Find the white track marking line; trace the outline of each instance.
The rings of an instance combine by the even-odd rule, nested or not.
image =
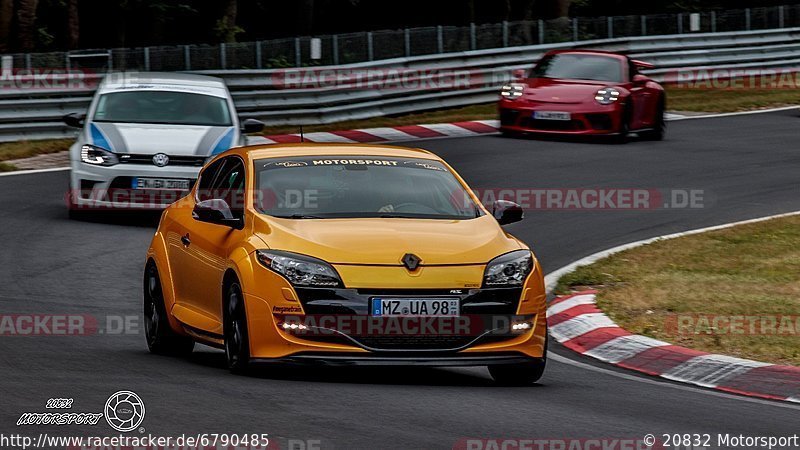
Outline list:
[[[656,379],[647,378],[641,375],[636,375],[603,368],[577,361],[550,351],[547,356],[549,360],[586,370],[611,376],[622,379],[689,392],[705,395],[758,404],[800,411],[800,404],[788,403],[725,393],[725,392],[703,389],[691,385],[670,383]],[[794,402],[800,403],[800,398],[797,398]]]
[[[674,117],[670,120],[674,121],[697,119],[718,118],[736,116],[754,114],[759,114],[784,111],[795,109],[800,111],[800,106],[789,106],[785,107],[781,107],[751,111],[747,111],[724,113],[717,113],[701,115],[683,116]]]
[[[58,167],[56,168],[38,169],[26,170],[14,171],[10,172],[0,173],[0,177],[16,175],[25,175],[41,173],[53,172],[70,170],[70,167]]]
[[[585,295],[577,295],[566,300],[560,302],[552,306],[547,309],[547,318],[577,306],[589,304],[595,304],[595,296],[592,294],[587,294]]]

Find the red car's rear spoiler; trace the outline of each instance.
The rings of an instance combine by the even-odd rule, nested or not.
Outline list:
[[[632,63],[640,69],[645,69],[643,70],[649,69],[653,69],[655,66],[653,64],[638,60],[632,60]]]

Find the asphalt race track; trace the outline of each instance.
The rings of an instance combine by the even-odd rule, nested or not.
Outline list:
[[[147,408],[143,426],[149,434],[168,436],[203,433],[268,433],[285,448],[289,439],[320,440],[323,448],[451,448],[460,438],[640,438],[649,433],[723,433],[776,436],[796,434],[800,407],[767,401],[758,401],[681,386],[598,365],[551,344],[551,350],[584,365],[552,359],[540,386],[525,388],[494,387],[485,369],[326,369],[262,371],[255,377],[229,375],[221,351],[199,346],[188,360],[149,355],[141,330],[135,335],[0,337],[0,433],[114,435],[104,422],[95,427],[16,427],[21,413],[42,411],[48,397],[73,397],[75,411],[99,412],[111,393],[129,389],[141,395]],[[632,142],[626,145],[485,137],[433,140],[415,144],[443,155],[475,188],[676,188],[704,190],[705,208],[620,211],[530,211],[525,221],[507,228],[532,245],[548,272],[593,252],[648,237],[800,209],[800,113],[794,111],[672,122],[665,142]],[[0,235],[4,247],[0,256],[0,313],[141,315],[141,279],[145,252],[154,228],[153,219],[124,217],[100,223],[68,221],[62,198],[67,186],[67,172],[0,177]]]

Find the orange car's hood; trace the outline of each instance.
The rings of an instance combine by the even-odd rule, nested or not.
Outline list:
[[[421,258],[423,265],[438,264],[482,264],[501,254],[522,248],[516,240],[507,236],[492,216],[486,216],[469,220],[381,219],[309,219],[295,220],[260,217],[254,224],[256,234],[272,249],[290,251],[315,257],[336,264],[401,265],[401,258],[407,253],[412,253]]]

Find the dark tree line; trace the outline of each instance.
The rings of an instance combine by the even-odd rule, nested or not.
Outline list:
[[[550,19],[567,16],[600,16],[751,7],[790,3],[797,0],[612,0],[409,0],[391,2],[386,0],[0,0],[0,52],[57,50],[81,48],[130,47],[153,45],[247,41],[274,38],[436,25],[462,25],[470,23],[494,23],[506,20]]]

